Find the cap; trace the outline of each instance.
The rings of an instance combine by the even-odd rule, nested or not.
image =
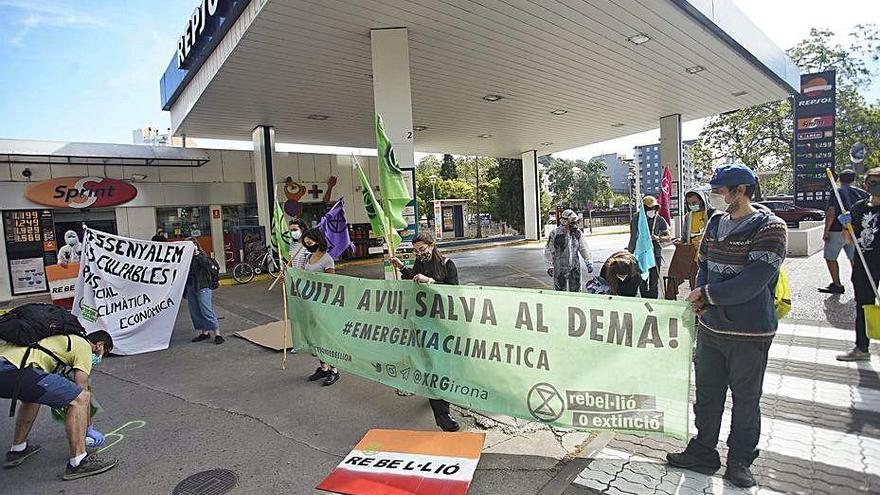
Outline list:
[[[567,223],[573,222],[577,222],[579,217],[574,211],[570,209],[565,209],[561,214],[561,219]]]
[[[643,205],[648,208],[653,208],[657,206],[659,204],[657,200],[654,196],[648,195],[643,198]]]
[[[747,185],[753,185],[757,183],[757,178],[755,174],[750,168],[743,164],[738,163],[728,164],[716,168],[710,183],[711,187]]]

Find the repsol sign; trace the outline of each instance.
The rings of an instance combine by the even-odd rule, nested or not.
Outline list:
[[[226,16],[234,2],[233,0],[201,0],[187,21],[183,34],[179,37],[177,45],[177,59],[179,68],[185,68],[190,56],[198,52],[197,48],[215,32],[221,18]]]
[[[833,100],[831,96],[826,97],[807,99],[803,99],[798,101],[798,106],[803,107],[816,105],[823,104],[831,104]]]
[[[96,208],[113,206],[128,202],[137,196],[137,190],[133,185],[120,180],[102,177],[62,177],[30,185],[26,191],[25,197],[34,203],[59,208]]]

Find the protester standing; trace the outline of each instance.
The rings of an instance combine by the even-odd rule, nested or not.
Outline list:
[[[322,273],[335,274],[335,263],[332,257],[327,253],[328,247],[327,241],[323,232],[315,227],[306,231],[302,236],[302,244],[307,253],[303,268],[309,272]],[[339,380],[339,374],[338,369],[320,360],[319,365],[315,372],[307,378],[311,381],[323,380],[322,386],[328,386],[332,385]]]
[[[660,206],[655,197],[648,195],[643,198],[643,203],[647,220],[649,231],[651,233],[655,259],[655,267],[651,268],[647,280],[643,280],[639,290],[641,297],[655,299],[659,298],[659,276],[662,263],[662,244],[671,240],[669,223],[659,214]],[[634,253],[638,238],[638,213],[631,220],[631,230],[628,251]]]
[[[866,173],[865,186],[871,197],[855,202],[848,214],[841,215],[839,221],[843,224],[851,224],[856,238],[851,238],[847,230],[845,240],[849,244],[857,241],[867,264],[867,269],[858,257],[853,258],[851,279],[854,288],[856,305],[855,346],[852,350],[835,358],[840,361],[870,361],[869,340],[867,336],[865,316],[863,305],[875,304],[876,294],[867,273],[870,273],[875,284],[880,278],[880,168],[873,168]]]
[[[290,262],[289,266],[296,269],[303,269],[306,263],[309,253],[304,247],[302,243],[302,235],[308,230],[308,226],[305,221],[300,218],[296,218],[289,222],[289,230],[291,239],[289,245],[289,256]]]
[[[547,274],[554,279],[554,290],[577,292],[581,290],[581,281],[582,275],[587,275],[581,273],[581,259],[583,260],[588,273],[593,273],[593,266],[585,234],[577,225],[579,219],[577,214],[570,209],[565,209],[560,216],[559,225],[549,235],[544,250],[544,254],[548,267]]]
[[[819,288],[819,292],[834,294],[843,294],[845,289],[840,280],[838,260],[839,255],[842,249],[851,264],[854,260],[854,244],[844,242],[844,236],[843,227],[837,218],[841,213],[850,211],[855,203],[868,197],[867,192],[853,185],[857,174],[852,170],[848,169],[841,172],[838,177],[840,184],[838,191],[841,199],[843,211],[840,210],[836,197],[832,196],[829,200],[826,208],[825,227],[823,236],[824,246],[824,258],[832,281],[828,286]]]
[[[750,487],[756,484],[749,468],[759,452],[757,448],[761,430],[760,402],[769,349],[778,324],[774,304],[774,292],[786,251],[786,224],[763,206],[750,203],[757,188],[757,178],[752,170],[741,164],[729,164],[717,168],[710,182],[713,195],[718,195],[727,206],[727,211],[715,213],[709,220],[700,248],[697,287],[686,297],[698,313],[698,329],[695,359],[696,400],[694,406],[697,435],[691,439],[684,452],[666,455],[670,465],[711,475],[721,467],[717,447],[728,388],[733,398],[731,426],[727,442],[729,448],[725,478],[738,487]]]
[[[168,240],[165,234],[164,229],[160,228],[158,228],[156,233],[151,239],[151,241],[156,242],[168,242]]]
[[[435,240],[432,232],[421,231],[413,240],[413,250],[416,260],[412,268],[405,267],[402,261],[397,258],[391,258],[391,263],[401,272],[402,279],[411,280],[417,283],[428,284],[459,285],[457,268],[454,262],[443,255],[435,244]],[[436,423],[443,431],[454,432],[460,430],[460,425],[450,414],[449,404],[446,400],[434,399],[429,399]]]
[[[76,232],[72,230],[65,231],[64,237],[65,245],[60,248],[58,254],[58,260],[57,264],[61,266],[67,266],[71,263],[79,263],[82,251],[82,245]]]
[[[696,279],[699,244],[704,234],[708,220],[715,211],[709,204],[706,196],[703,191],[692,189],[685,194],[685,200],[687,207],[687,213],[683,216],[685,226],[680,237],[674,241],[675,251],[668,272],[669,284],[665,287],[666,299],[673,300],[677,298],[678,289],[683,280],[689,280],[690,290],[696,289]]]
[[[185,296],[188,302],[188,308],[194,328],[200,334],[191,341],[197,342],[213,338],[215,344],[222,344],[226,340],[220,335],[219,322],[215,313],[212,301],[212,272],[214,268],[210,259],[200,248],[199,244],[192,238],[187,238],[195,247],[185,287]]]

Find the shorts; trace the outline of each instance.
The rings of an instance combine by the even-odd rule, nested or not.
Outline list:
[[[841,249],[843,249],[847,257],[851,261],[853,260],[855,248],[853,243],[847,244],[844,241],[843,232],[833,232],[829,232],[829,240],[825,242],[824,249],[824,259],[834,261],[838,259]]]
[[[21,378],[18,398],[20,402],[41,404],[56,408],[61,408],[69,405],[82,391],[79,386],[60,375],[46,372],[32,366],[26,367],[20,375],[19,369],[4,359],[0,358],[0,398],[11,399],[16,385]]]

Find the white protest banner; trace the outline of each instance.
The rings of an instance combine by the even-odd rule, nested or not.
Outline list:
[[[82,254],[73,310],[87,332],[106,330],[114,339],[113,353],[127,355],[166,349],[169,344],[193,255],[194,245],[190,242],[156,242],[131,239],[87,228],[84,234]]]

